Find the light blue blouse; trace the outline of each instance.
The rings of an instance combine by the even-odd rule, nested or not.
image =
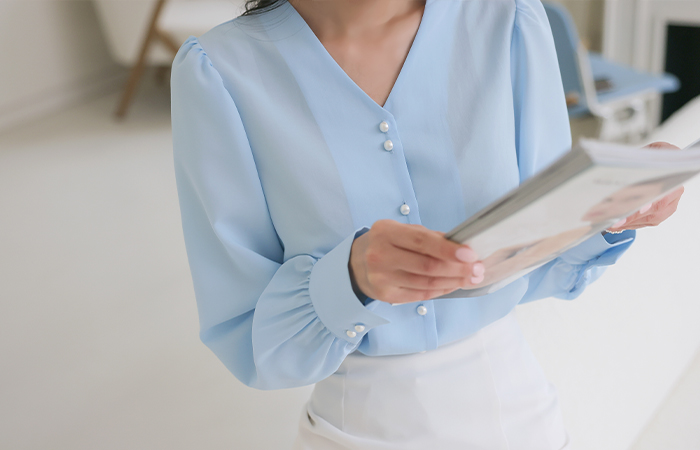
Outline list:
[[[312,384],[332,374],[351,351],[373,356],[427,351],[467,336],[510,312],[517,304],[551,296],[573,300],[632,244],[636,232],[593,237],[539,269],[494,293],[482,297],[432,300],[393,307],[379,300],[362,304],[352,291],[347,265],[353,239],[379,219],[391,219],[446,232],[556,159],[570,148],[571,138],[561,79],[549,24],[540,0],[428,0],[415,40],[385,105],[379,106],[353,82],[328,53],[297,11],[289,4],[257,16],[242,16],[218,26],[198,39],[190,36],[177,54],[172,70],[172,117],[175,166],[185,240],[198,304],[202,340],[241,382],[259,389],[277,389]],[[380,122],[388,123],[388,132],[380,130]]]

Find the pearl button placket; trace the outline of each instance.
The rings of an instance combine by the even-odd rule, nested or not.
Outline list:
[[[386,121],[382,121],[379,125],[379,128],[381,132],[386,133],[389,131],[389,125]]]
[[[426,315],[428,311],[426,307],[422,305],[419,305],[416,310],[418,314],[422,316]]]
[[[386,140],[383,145],[385,150],[389,152],[393,150],[394,146],[392,141],[390,140]]]
[[[399,209],[401,214],[405,216],[409,214],[410,212],[410,207],[406,204],[405,203],[401,205]]]

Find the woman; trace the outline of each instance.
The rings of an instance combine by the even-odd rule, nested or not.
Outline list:
[[[538,171],[571,147],[568,118],[551,32],[540,0],[333,0],[254,1],[248,1],[248,13],[184,43],[173,64],[172,98],[175,165],[185,238],[200,313],[201,338],[241,382],[258,389],[279,389],[318,383],[300,419],[297,449],[562,449],[568,445],[555,395],[524,340],[511,312],[516,304],[546,297],[575,298],[632,244],[636,228],[657,224],[675,210],[680,192],[655,204],[650,211],[630,217],[622,234],[597,235],[559,256],[556,260],[490,295],[467,299],[429,299],[484,280],[484,267],[470,248],[445,240],[442,234]]]

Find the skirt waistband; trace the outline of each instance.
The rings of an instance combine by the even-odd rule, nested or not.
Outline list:
[[[519,342],[524,339],[513,311],[504,317],[489,324],[475,333],[467,337],[426,352],[401,355],[375,356],[367,356],[357,351],[348,355],[335,374],[350,377],[361,377],[369,375],[384,377],[405,377],[416,376],[425,371],[435,371],[444,365],[463,364],[468,365],[472,363],[471,358],[478,358],[482,356],[484,345],[494,350],[499,349],[505,350],[515,342]]]
[[[318,450],[423,450],[433,448],[444,450],[484,449],[495,450],[558,450],[566,448],[568,442],[554,388],[547,380],[524,338],[514,314],[511,313],[466,338],[424,353],[377,357],[354,353],[348,356],[336,373],[316,385],[302,417],[296,449]]]

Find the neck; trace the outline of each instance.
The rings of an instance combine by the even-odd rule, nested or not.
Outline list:
[[[425,0],[288,0],[321,40],[360,36],[364,34],[390,25],[394,22],[423,9],[425,4]]]

